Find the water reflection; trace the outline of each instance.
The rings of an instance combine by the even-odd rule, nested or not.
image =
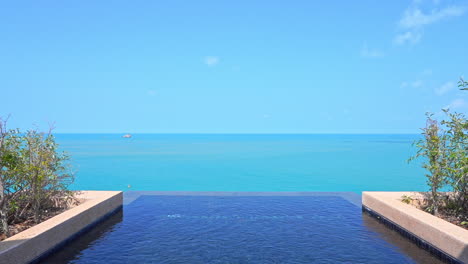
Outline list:
[[[372,231],[376,233],[383,239],[389,243],[394,245],[398,247],[402,253],[410,257],[418,263],[427,263],[438,264],[445,263],[440,260],[426,251],[422,249],[408,239],[404,237],[396,231],[389,228],[379,221],[363,211],[362,216],[364,225]]]
[[[90,246],[98,241],[109,233],[114,231],[122,223],[123,217],[123,210],[120,210],[108,218],[98,224],[83,234],[79,236],[73,240],[64,247],[50,255],[38,262],[38,263],[42,264],[51,263],[68,263],[78,257],[82,251],[90,247]]]

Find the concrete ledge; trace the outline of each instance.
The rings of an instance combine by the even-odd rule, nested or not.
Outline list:
[[[417,198],[422,196],[420,193],[410,192],[363,192],[362,199],[363,209],[382,221],[387,221],[390,226],[394,227],[398,231],[437,255],[448,262],[457,263],[468,263],[468,231],[464,229],[432,215],[402,202],[401,197],[405,195]]]
[[[101,221],[112,213],[122,208],[123,198],[123,193],[115,191],[81,191],[77,197],[85,200],[82,204],[70,209],[39,224],[0,242],[0,264],[7,263],[11,264],[28,263],[36,261],[58,248],[81,232]]]

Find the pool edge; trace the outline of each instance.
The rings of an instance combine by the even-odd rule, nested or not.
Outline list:
[[[80,191],[78,195],[79,198],[85,199],[85,202],[76,207],[70,209],[39,224],[0,242],[0,263],[9,263],[13,264],[20,263],[36,263],[47,256],[61,248],[69,242],[115,213],[122,209],[123,201],[123,193],[118,191]]]
[[[268,192],[260,191],[257,192],[253,191],[124,191],[124,197],[123,204],[126,205],[130,204],[141,196],[147,195],[156,196],[167,196],[165,195],[174,196],[227,196],[231,197],[248,196],[313,196],[335,196],[340,197],[346,200],[352,204],[360,208],[362,205],[361,201],[361,197],[358,193],[352,192],[324,192],[302,191],[293,192],[289,191],[266,191]]]
[[[449,263],[468,263],[468,231],[409,205],[401,202],[402,195],[420,195],[419,193],[411,192],[363,192],[362,197],[362,210],[410,240],[419,246],[437,257],[443,261]]]

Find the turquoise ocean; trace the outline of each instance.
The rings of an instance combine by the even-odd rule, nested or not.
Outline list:
[[[73,168],[76,178],[71,188],[78,190],[118,190],[199,191],[345,191],[359,193],[363,191],[421,191],[426,190],[424,171],[418,162],[408,164],[407,159],[416,152],[412,144],[420,135],[403,135],[281,134],[134,134],[131,139],[122,138],[122,134],[57,134],[56,138],[60,148],[70,154]]]

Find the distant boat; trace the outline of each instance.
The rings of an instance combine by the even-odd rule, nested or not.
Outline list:
[[[130,138],[133,136],[130,134],[126,134],[121,137],[123,138]]]

